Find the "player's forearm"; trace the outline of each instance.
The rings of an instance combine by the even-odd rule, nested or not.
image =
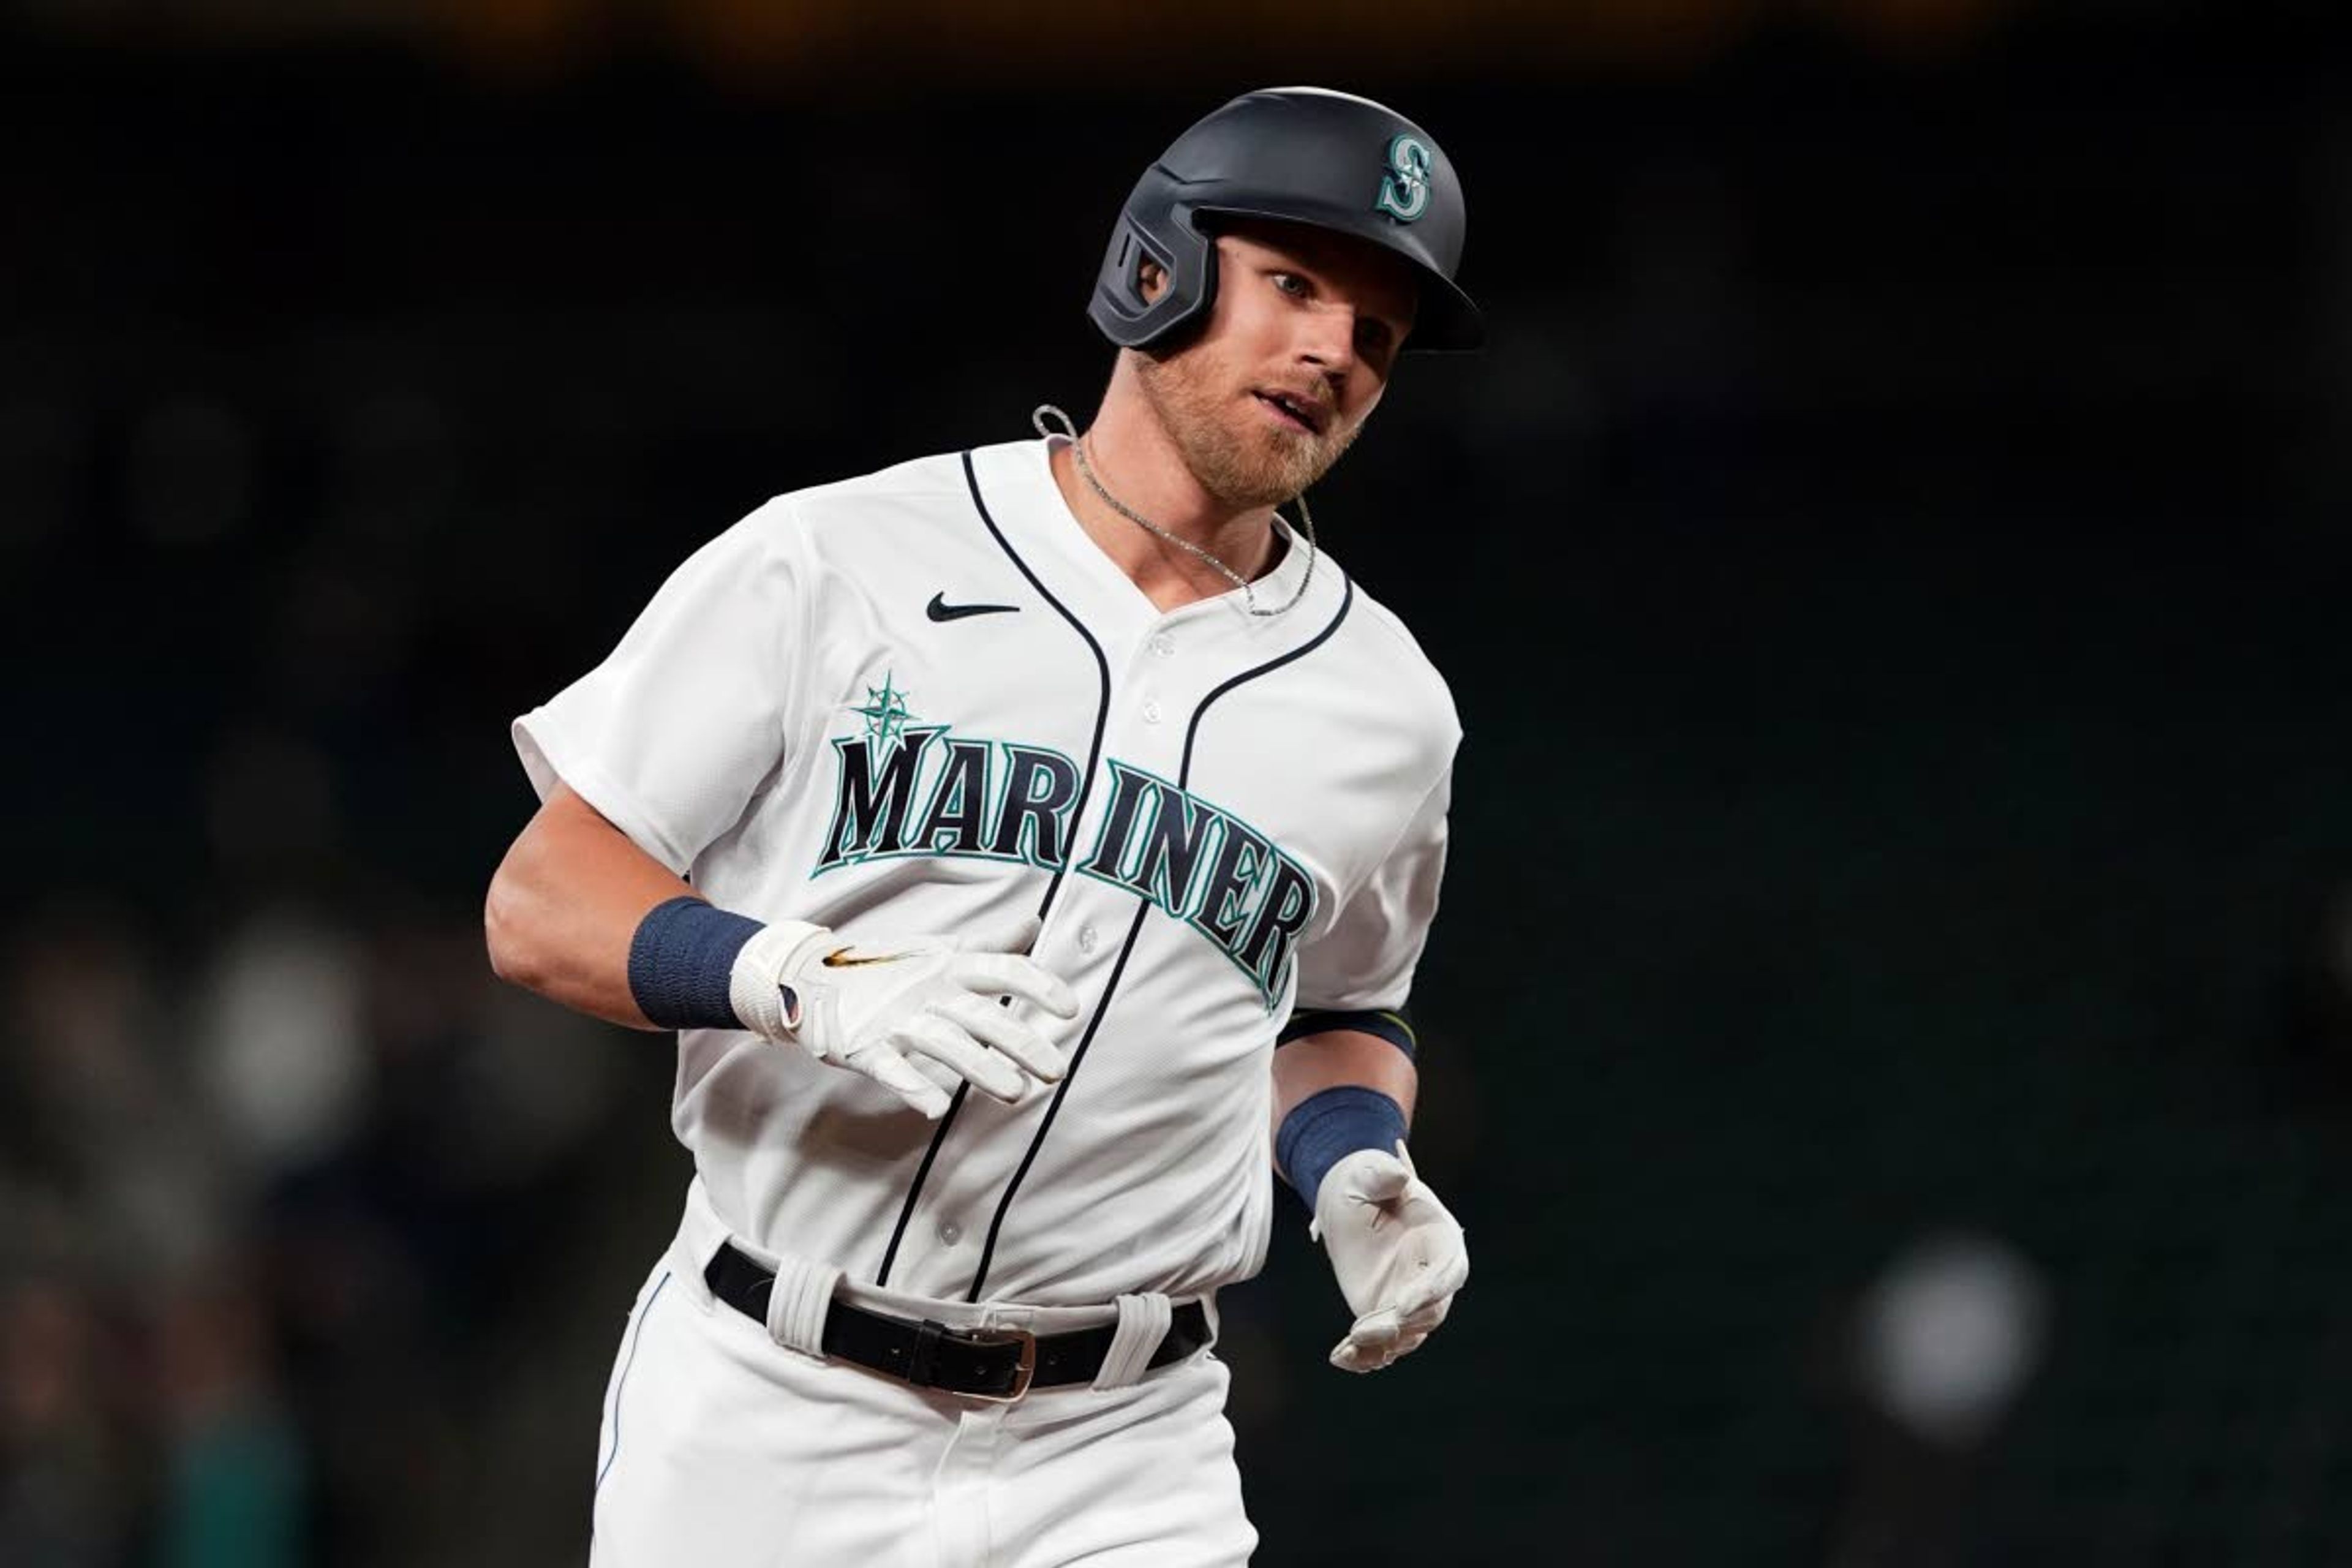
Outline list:
[[[1298,1037],[1276,1047],[1271,1145],[1276,1172],[1312,1209],[1326,1174],[1349,1155],[1366,1150],[1394,1155],[1407,1137],[1418,1079],[1412,1059],[1391,1039],[1363,1030],[1340,1027]]]
[[[633,1028],[654,1028],[633,994],[629,969],[632,942],[649,910],[693,890],[574,794],[559,787],[518,837],[493,878],[485,905],[486,935],[491,966],[501,978],[571,1008]]]
[[[1301,1037],[1277,1047],[1274,1058],[1273,1124],[1277,1131],[1291,1111],[1314,1095],[1328,1089],[1351,1086],[1371,1089],[1395,1100],[1409,1119],[1414,1108],[1418,1076],[1412,1060],[1391,1042],[1368,1033],[1345,1029]]]

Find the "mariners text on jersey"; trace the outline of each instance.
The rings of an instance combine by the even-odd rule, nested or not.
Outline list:
[[[1051,869],[1064,869],[1080,782],[1075,761],[1049,748],[954,737],[945,728],[901,728],[885,746],[869,735],[835,740],[839,766],[833,816],[815,872],[882,856],[960,856],[1013,860]],[[1128,888],[1194,931],[1251,977],[1270,1009],[1286,986],[1295,941],[1317,908],[1315,883],[1299,864],[1236,816],[1150,772],[1112,758],[1110,803],[1077,867],[1083,874]]]

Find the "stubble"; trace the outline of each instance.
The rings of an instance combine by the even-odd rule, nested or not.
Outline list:
[[[1250,411],[1215,388],[1213,378],[1183,353],[1162,359],[1138,353],[1139,382],[1157,417],[1171,436],[1192,473],[1212,497],[1235,510],[1286,504],[1321,479],[1352,442],[1360,426],[1318,435],[1284,431],[1261,419],[1243,424]]]

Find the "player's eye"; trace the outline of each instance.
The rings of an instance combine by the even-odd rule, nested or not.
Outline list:
[[[1286,294],[1301,299],[1307,298],[1312,289],[1306,279],[1294,272],[1277,271],[1270,275],[1276,288]]]

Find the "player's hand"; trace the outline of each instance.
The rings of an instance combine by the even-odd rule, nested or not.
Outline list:
[[[1367,1149],[1347,1156],[1330,1168],[1319,1187],[1311,1233],[1321,1239],[1356,1321],[1328,1357],[1334,1366],[1359,1373],[1380,1370],[1415,1349],[1445,1320],[1453,1297],[1467,1282],[1468,1264],[1464,1230],[1429,1185],[1418,1177],[1402,1140],[1393,1153]]]
[[[876,1080],[932,1120],[945,1114],[951,1097],[933,1076],[966,1082],[1006,1103],[1022,1099],[1034,1080],[1058,1082],[1067,1067],[1065,1056],[1023,1016],[1022,1002],[1066,1021],[1077,1016],[1078,999],[1066,984],[1025,955],[1041,928],[1033,917],[992,937],[925,935],[875,942],[854,941],[805,922],[778,922],[755,934],[735,959],[730,994],[738,1016],[753,1030]]]

